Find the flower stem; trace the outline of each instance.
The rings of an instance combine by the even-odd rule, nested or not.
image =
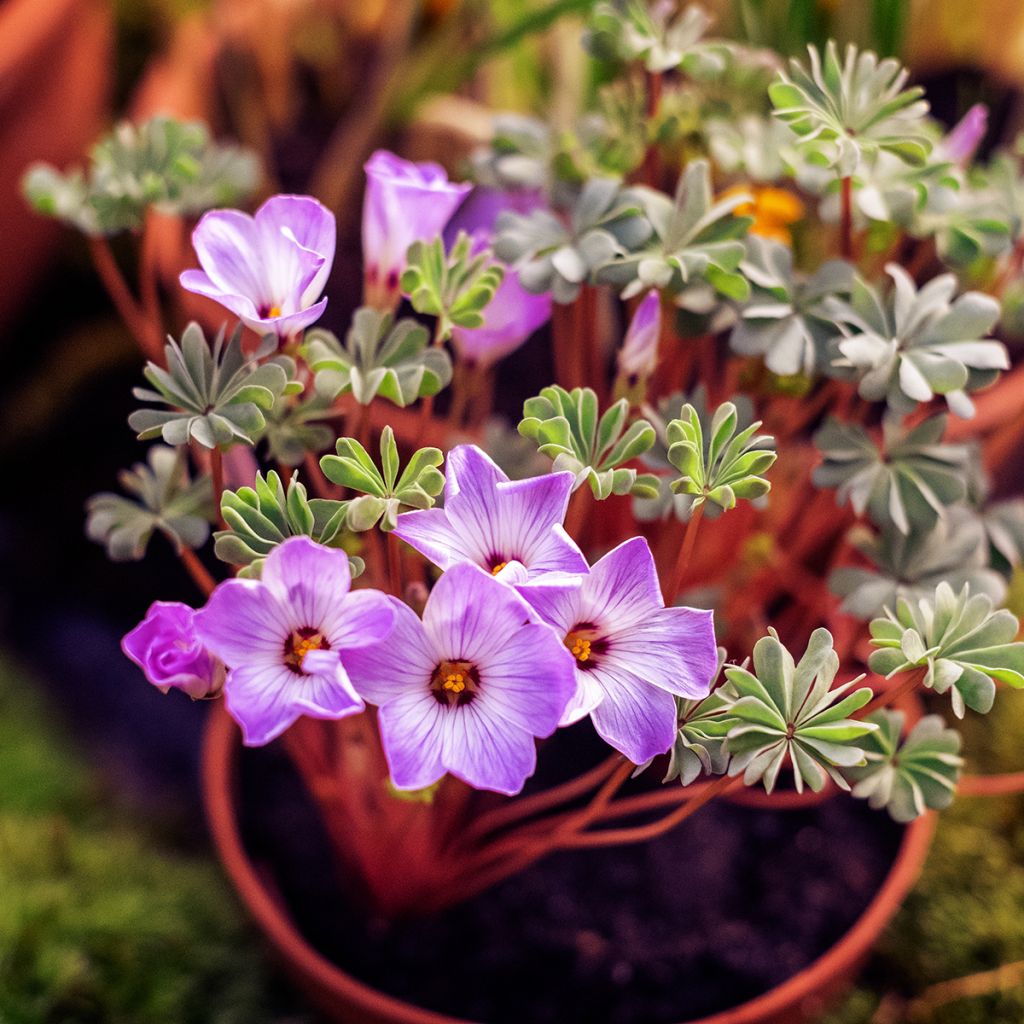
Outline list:
[[[687,524],[683,539],[671,577],[665,587],[663,594],[666,606],[671,606],[678,595],[693,552],[700,524],[703,517],[704,505],[703,502],[693,509]]]
[[[663,81],[663,75],[659,72],[645,72],[646,100],[646,118],[650,129],[650,122],[657,116],[660,107]],[[649,141],[644,156],[642,173],[644,182],[651,187],[658,187],[661,175],[660,156],[656,142]]]
[[[191,548],[182,544],[178,546],[176,553],[183,565],[200,591],[207,597],[212,593],[216,586],[216,582],[212,576]]]
[[[926,666],[922,666],[915,671],[908,673],[900,683],[884,691],[876,696],[852,717],[862,719],[877,710],[887,707],[918,688],[923,682],[928,670]]]
[[[385,535],[386,539],[386,550],[389,586],[393,594],[401,600],[404,591],[401,564],[401,556],[398,544],[398,540],[392,532],[388,531]]]
[[[119,268],[107,240],[101,236],[89,236],[88,243],[91,257],[98,275],[123,322],[135,339],[146,358],[157,363],[163,363],[162,331],[159,325],[151,322],[135,298]]]
[[[843,259],[853,260],[853,216],[852,177],[844,176],[841,180],[841,211],[840,234],[840,253]]]
[[[219,446],[215,446],[210,452],[210,467],[215,513],[222,529],[228,529],[221,513],[221,503],[224,487],[223,454]]]

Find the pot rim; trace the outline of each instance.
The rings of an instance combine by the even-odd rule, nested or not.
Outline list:
[[[395,1019],[410,1024],[465,1024],[469,1022],[407,1003],[358,980],[310,946],[266,887],[244,847],[234,807],[234,791],[237,774],[238,729],[223,706],[212,707],[205,729],[202,753],[202,793],[211,835],[221,862],[242,902],[291,973],[311,985],[321,1000],[341,1000],[377,1020]],[[937,822],[936,812],[930,812],[907,826],[889,873],[866,909],[837,943],[780,985],[738,1006],[684,1024],[748,1024],[777,1019],[781,1013],[792,1010],[850,972],[866,956],[915,883],[924,864]]]

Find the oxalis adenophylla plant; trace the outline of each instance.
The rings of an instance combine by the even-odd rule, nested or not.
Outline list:
[[[252,213],[230,208],[255,184],[247,154],[212,144],[203,128],[164,121],[117,129],[80,174],[34,169],[25,186],[36,207],[87,232],[103,279],[148,359],[130,426],[152,446],[115,493],[90,500],[87,530],[117,560],[144,558],[150,544],[170,542],[204,595],[195,606],[157,601],[122,646],[155,687],[222,701],[249,746],[281,740],[319,801],[329,832],[384,914],[434,910],[480,891],[558,849],[634,843],[658,836],[736,787],[849,793],[905,822],[951,802],[961,771],[960,738],[945,714],[988,713],[1002,688],[1024,686],[1024,648],[1005,598],[1024,554],[1024,502],[989,498],[994,480],[1024,440],[1024,419],[1008,399],[1020,377],[1001,338],[1001,300],[1020,287],[1024,181],[1013,153],[973,163],[986,123],[980,111],[946,134],[896,61],[831,44],[790,63],[705,34],[711,21],[695,6],[598,3],[584,42],[606,71],[599,108],[568,133],[525,118],[496,118],[493,142],[455,182],[442,167],[379,151],[367,161],[363,215],[364,303],[341,336],[319,326],[331,291],[335,216],[312,196],[272,195]],[[224,322],[170,331],[148,273],[145,226],[149,209],[199,217],[181,288],[220,303]],[[555,732],[592,727],[609,754],[560,784],[522,794]],[[139,287],[126,283],[105,241],[119,231],[141,238]],[[500,361],[524,405],[517,432],[491,415]],[[531,381],[517,352],[530,339],[548,350],[554,379]]]

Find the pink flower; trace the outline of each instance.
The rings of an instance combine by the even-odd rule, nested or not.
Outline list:
[[[661,320],[660,296],[657,290],[652,288],[638,306],[629,325],[623,345],[618,355],[618,368],[623,375],[634,380],[647,378],[653,373],[657,365]]]

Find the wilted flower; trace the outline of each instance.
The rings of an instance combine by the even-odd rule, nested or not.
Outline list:
[[[216,696],[224,682],[224,665],[204,647],[197,637],[194,626],[194,609],[182,603],[157,601],[151,605],[144,620],[122,639],[122,648],[125,654],[142,669],[150,683],[166,693],[172,688],[178,689],[195,699]]]
[[[185,270],[179,278],[184,289],[211,298],[239,317],[245,325],[259,333],[291,337],[319,320],[328,302],[321,296],[333,263],[336,241],[335,216],[313,197],[293,195],[273,195],[251,216],[235,209],[213,210],[203,216],[191,236],[202,270]]]
[[[471,562],[495,574],[511,562],[520,562],[531,576],[546,572],[587,572],[586,560],[562,526],[573,481],[571,473],[554,473],[514,483],[479,447],[462,444],[448,453],[444,508],[413,511],[398,515],[394,533],[444,570],[458,562]]]
[[[472,187],[469,183],[450,183],[444,169],[436,163],[407,161],[387,151],[377,150],[364,165],[367,177],[362,223],[362,239],[366,303],[380,309],[393,309],[400,298],[399,283],[409,245],[418,240],[429,240],[440,234],[457,207]]]
[[[619,372],[630,379],[643,379],[653,373],[657,365],[658,347],[661,330],[661,317],[660,296],[658,290],[652,289],[647,294],[637,308],[628,327],[624,341],[617,358]]]
[[[394,599],[395,629],[384,643],[344,652],[344,663],[362,697],[379,706],[378,724],[393,783],[397,789],[419,789],[431,785],[448,772],[474,787],[511,795],[519,792],[536,765],[535,739],[553,733],[575,688],[573,660],[552,629],[541,623],[514,589],[472,564],[459,564],[447,571],[433,588],[420,620],[408,606]]]
[[[637,765],[669,749],[678,731],[674,695],[690,698],[706,698],[717,669],[717,653],[711,611],[664,606],[653,559],[644,537],[625,541],[598,561],[575,588],[534,586],[520,591],[562,638],[576,660],[576,692],[562,719],[565,725],[590,715],[598,734]]]
[[[269,553],[263,566],[261,580],[233,579],[221,583],[195,618],[196,633],[202,641],[230,667],[224,687],[227,709],[241,726],[246,745],[262,745],[277,737],[301,716],[335,720],[363,710],[363,702],[353,688],[341,660],[341,651],[382,641],[391,631],[395,613],[384,595],[374,590],[350,592],[351,579],[348,556],[341,550],[326,548],[302,536],[287,540]]]

